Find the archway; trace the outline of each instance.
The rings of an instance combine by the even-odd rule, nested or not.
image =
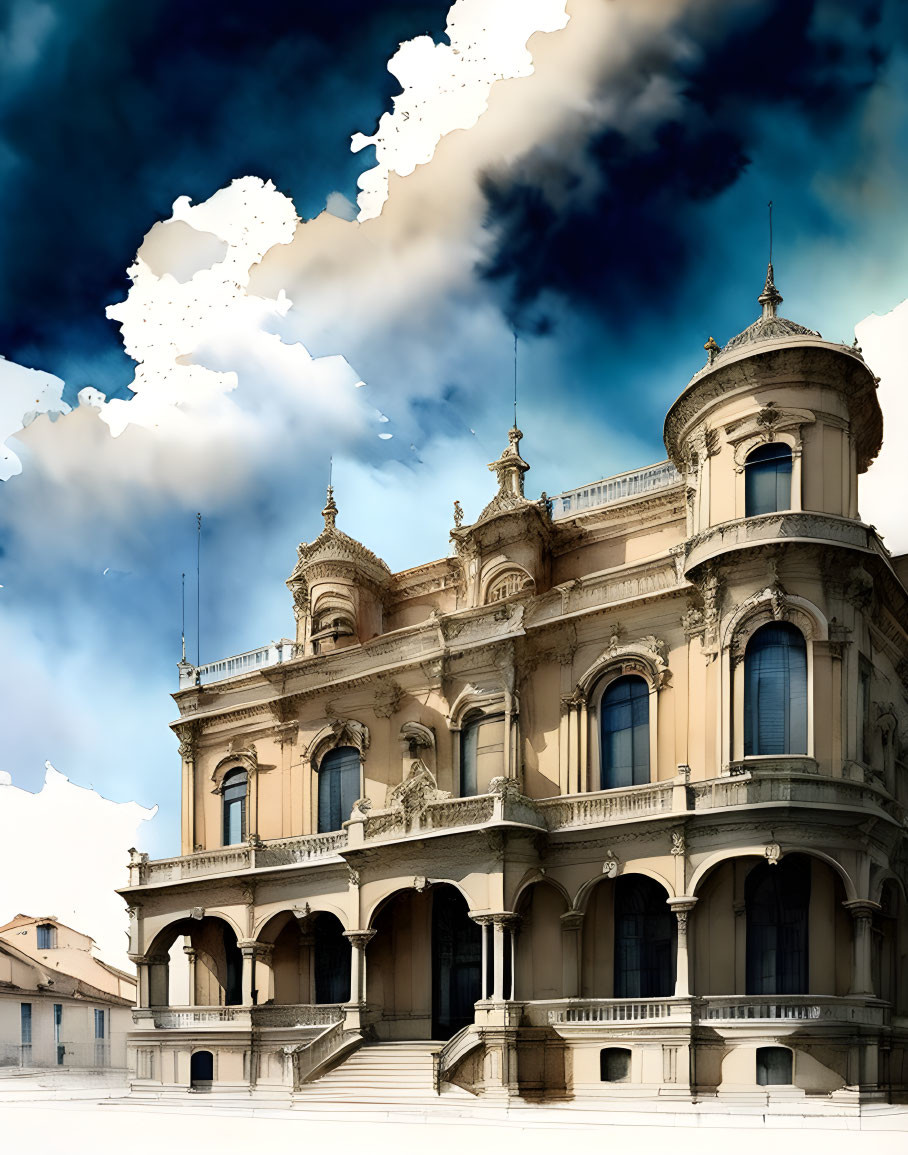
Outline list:
[[[205,916],[200,919],[186,918],[168,925],[156,937],[148,953],[148,957],[159,961],[152,963],[149,1001],[152,1006],[169,1006],[169,950],[181,935],[188,944],[190,954],[189,981],[190,1004],[198,1006],[221,1006],[240,1005],[242,1000],[242,958],[234,928],[223,919],[215,916]]]
[[[367,953],[367,1000],[380,1013],[375,1028],[380,1037],[390,1039],[446,1039],[474,1020],[474,1004],[481,996],[481,939],[479,926],[469,918],[467,902],[453,885],[438,883],[421,892],[413,890],[400,891],[387,899],[372,920],[376,932]]]
[[[190,1085],[193,1090],[203,1090],[210,1089],[213,1079],[213,1055],[211,1051],[205,1050],[192,1052],[190,1063]]]
[[[259,1002],[269,1001],[278,1004],[334,1004],[347,1002],[350,997],[351,949],[339,919],[333,913],[320,911],[299,919],[293,912],[285,911],[276,915],[266,923],[259,935],[259,942],[272,944],[270,963],[270,988],[266,991],[257,976]]]
[[[613,881],[605,879],[595,885],[588,897],[583,927],[581,995],[587,998],[646,998],[669,997],[674,993],[676,956],[676,921],[667,901],[667,890],[659,882],[643,874],[627,873]]]

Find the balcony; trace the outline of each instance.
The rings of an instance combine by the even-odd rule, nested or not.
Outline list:
[[[260,1006],[207,1006],[142,1008],[133,1011],[133,1021],[137,1029],[152,1030],[202,1030],[223,1031],[278,1028],[298,1028],[314,1036],[324,1028],[342,1022],[345,1016],[343,1006],[339,1004],[269,1004]]]
[[[208,684],[251,672],[288,661],[296,655],[296,646],[292,640],[284,638],[260,648],[194,667],[187,663],[180,666],[179,689],[183,690],[197,685]]]
[[[346,851],[399,841],[408,837],[440,835],[501,824],[518,825],[556,833],[662,818],[670,821],[682,815],[728,809],[791,805],[852,811],[904,824],[907,810],[874,783],[822,776],[810,769],[817,764],[805,757],[733,764],[729,775],[688,784],[683,775],[661,783],[533,800],[521,794],[516,782],[499,778],[492,793],[466,797],[426,798],[415,783],[413,794],[402,794],[393,807],[356,810],[340,831],[261,841],[154,861],[135,851],[130,862],[130,887],[162,885],[284,867],[318,865],[340,860]]]
[[[890,1025],[891,1006],[877,999],[802,995],[733,996],[692,996],[684,998],[642,999],[566,999],[526,1003],[525,1018],[531,1026],[549,1026],[572,1033],[606,1027],[623,1028],[648,1026],[706,1025],[722,1032],[744,1026],[753,1027],[764,1025],[786,1033],[803,1028],[852,1026],[882,1027]]]
[[[685,574],[695,567],[720,554],[767,542],[792,541],[831,543],[866,551],[882,552],[873,529],[854,520],[835,515],[803,511],[783,511],[724,522],[705,529],[686,543]]]
[[[647,496],[659,490],[670,488],[680,484],[681,476],[669,460],[645,468],[616,475],[598,482],[562,493],[552,498],[552,518],[557,521],[636,497]]]

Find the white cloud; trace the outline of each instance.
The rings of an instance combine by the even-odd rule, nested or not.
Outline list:
[[[5,442],[9,438],[26,427],[41,413],[57,414],[70,412],[70,407],[62,401],[63,381],[48,373],[23,367],[0,356],[0,480],[4,481],[21,472],[22,466],[20,459]]]
[[[891,552],[897,555],[908,553],[908,518],[905,513],[905,497],[908,492],[908,466],[904,446],[904,434],[908,427],[908,299],[883,316],[872,315],[859,322],[855,331],[866,362],[880,379],[878,397],[884,416],[884,441],[879,457],[860,480],[860,512],[864,521],[877,526]]]
[[[101,955],[111,963],[131,970],[126,954],[128,923],[124,902],[113,890],[128,883],[128,849],[142,839],[141,824],[155,817],[156,809],[146,809],[133,802],[115,803],[95,792],[75,785],[48,762],[42,790],[34,794],[13,785],[9,773],[0,773],[0,877],[4,878],[3,899],[6,909],[0,909],[0,924],[20,913],[36,916],[51,915],[95,939]]]

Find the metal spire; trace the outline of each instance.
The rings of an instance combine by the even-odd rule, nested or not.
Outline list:
[[[762,319],[766,320],[776,316],[778,305],[782,303],[783,299],[774,282],[774,273],[772,259],[773,240],[772,225],[772,200],[768,204],[769,228],[769,258],[766,279],[762,293],[758,298],[758,302],[762,307]]]

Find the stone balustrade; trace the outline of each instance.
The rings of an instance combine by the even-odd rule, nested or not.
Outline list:
[[[256,842],[156,861],[138,855],[130,865],[130,885],[154,885],[220,875],[327,862],[349,848],[398,840],[407,836],[504,823],[515,823],[555,833],[569,830],[685,814],[779,803],[836,808],[887,817],[901,824],[906,820],[906,810],[875,783],[820,775],[812,758],[796,758],[735,762],[730,773],[714,779],[687,783],[684,777],[645,785],[534,800],[520,793],[518,783],[499,778],[491,793],[467,797],[438,797],[418,799],[380,810],[356,811],[341,831]]]
[[[531,1002],[526,1005],[526,1015],[531,1025],[537,1026],[550,1025],[571,1026],[621,1024],[662,1021],[691,1022],[691,999],[658,998],[654,999],[568,999]]]
[[[133,1013],[134,1024],[140,1028],[165,1029],[231,1029],[251,1027],[251,1008],[239,1006],[192,1006],[188,1007],[157,1007],[137,1009]]]
[[[782,511],[723,522],[708,528],[686,542],[685,572],[720,554],[745,547],[770,542],[797,540],[839,544],[846,547],[867,550],[878,549],[876,535],[871,528],[851,519],[828,514],[803,511]]]
[[[889,1005],[878,1000],[813,996],[796,996],[768,995],[764,996],[741,996],[705,997],[699,1000],[701,1021],[706,1021],[713,1025],[725,1024],[764,1023],[782,1024],[788,1021],[794,1028],[800,1023],[854,1024],[880,1027],[890,1024],[891,1010]]]
[[[673,794],[673,783],[665,782],[578,795],[542,800],[536,804],[545,821],[546,827],[553,831],[672,812]]]
[[[267,1004],[253,1007],[251,1013],[252,1025],[262,1028],[282,1028],[293,1027],[308,1028],[329,1026],[335,1023],[343,1021],[345,1016],[343,1005],[339,1004]]]

